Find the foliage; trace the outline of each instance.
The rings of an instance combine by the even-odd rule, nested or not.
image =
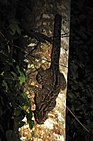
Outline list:
[[[25,81],[25,77],[24,68],[20,62],[20,60],[18,54],[18,48],[16,48],[18,44],[19,38],[24,36],[21,32],[25,30],[20,27],[20,22],[16,17],[16,10],[19,0],[14,1],[12,0],[3,0],[5,1],[0,1],[0,21],[2,21],[2,23],[0,23],[0,67],[1,65],[0,74],[0,140],[10,141],[12,140],[17,141],[19,137],[19,135],[17,135],[18,129],[20,127],[24,125],[24,123],[22,120],[26,115],[27,119],[28,124],[29,122],[29,126],[32,130],[34,123],[32,119],[31,102],[23,91],[23,86]],[[21,60],[22,63],[23,61],[24,60]]]
[[[6,39],[5,38],[0,41],[0,65],[1,63],[0,78],[1,78],[0,81],[1,82],[0,89],[1,90],[0,97],[0,117],[1,121],[0,126],[0,130],[2,130],[3,134],[6,132],[6,138],[9,137],[7,140],[9,140],[10,136],[14,136],[15,135],[10,135],[8,134],[13,134],[15,133],[9,133],[14,131],[10,131],[11,127],[12,129],[14,128],[9,126],[12,119],[13,119],[13,124],[11,125],[16,127],[16,129],[17,129],[23,125],[25,123],[21,120],[25,117],[23,116],[27,116],[28,124],[29,122],[31,129],[33,126],[31,107],[31,103],[29,99],[27,98],[26,94],[22,91],[23,84],[25,81],[25,76],[24,72],[20,69],[20,67],[16,61],[17,60],[13,59],[13,55],[11,58],[11,47],[8,43],[9,41]],[[7,116],[7,114],[11,114],[13,115],[9,117],[10,119],[6,121],[4,121],[4,116]],[[8,125],[7,129],[5,130],[7,131],[3,130],[2,129],[5,128],[2,126],[6,126]],[[1,36],[3,39],[4,35],[1,33]],[[10,113],[7,113],[7,109],[8,111]],[[2,123],[5,122],[7,123]],[[3,37],[2,36],[3,35]]]
[[[40,43],[46,43],[46,41],[50,42],[51,44],[52,40],[52,39],[34,30],[32,30],[32,26],[35,21],[34,20],[34,15],[33,11],[35,11],[34,6],[35,5],[36,6],[35,2],[31,0],[28,2],[25,0],[22,2],[19,0],[4,0],[2,1],[0,0],[0,22],[1,20],[0,24],[0,67],[1,65],[0,74],[0,140],[10,141],[12,140],[16,141],[19,140],[18,129],[20,127],[24,125],[23,118],[26,116],[28,124],[31,129],[33,128],[34,122],[32,119],[31,102],[23,91],[23,87],[26,79],[24,69],[25,71],[26,67],[24,61],[25,48],[27,44],[28,39],[24,38],[26,36],[36,40]]]

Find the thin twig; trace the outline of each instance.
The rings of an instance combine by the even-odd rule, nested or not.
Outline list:
[[[67,109],[75,119],[88,133],[89,131],[80,121],[75,115],[68,107],[67,105],[66,107]]]

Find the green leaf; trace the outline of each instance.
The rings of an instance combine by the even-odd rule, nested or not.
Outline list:
[[[27,121],[29,125],[30,129],[32,129],[34,125],[34,121],[32,120],[28,120],[30,121]]]
[[[28,113],[26,113],[27,122],[29,125],[30,129],[32,129],[34,124],[34,121],[32,119],[32,112]]]
[[[26,113],[26,116],[28,121],[32,119],[32,113]]]
[[[21,34],[21,30],[19,26],[19,22],[15,19],[11,19],[13,20],[10,20],[9,31],[12,36],[16,34],[16,32],[19,34]]]
[[[20,69],[18,65],[16,67],[20,75],[18,78],[19,80],[21,86],[25,81],[25,75],[24,74]]]
[[[9,31],[12,36],[15,35],[16,31],[16,29],[15,25],[11,24],[9,26]]]
[[[26,105],[27,107],[29,105],[30,107],[31,103],[28,98],[26,94],[25,93],[21,93],[20,98],[23,104],[22,105],[22,106]]]
[[[21,30],[17,24],[16,26],[16,32],[20,35],[21,34]]]
[[[19,108],[15,110],[15,113],[16,117],[20,115],[22,110],[23,109]]]
[[[5,80],[2,81],[2,86],[4,87],[6,92],[7,92],[8,88],[8,86]]]
[[[20,85],[22,85],[25,81],[25,77],[23,73],[19,76]]]

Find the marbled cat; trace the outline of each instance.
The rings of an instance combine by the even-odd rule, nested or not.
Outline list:
[[[50,68],[49,68],[45,70],[41,69],[38,73],[36,77],[38,83],[42,85],[42,89],[39,94],[36,94],[34,100],[35,98],[36,109],[34,113],[35,119],[38,124],[43,124],[44,122],[48,117],[48,113],[55,107],[56,103],[56,99],[60,91],[60,89],[64,90],[66,86],[66,81],[64,76],[63,73],[60,73],[59,68],[59,59],[60,55],[61,39],[61,23],[62,19],[61,15],[57,14],[56,13],[54,20],[54,29],[53,40],[53,44],[51,56],[51,63]]]

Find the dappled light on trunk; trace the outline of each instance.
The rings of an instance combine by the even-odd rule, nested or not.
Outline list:
[[[48,141],[65,141],[65,134],[66,136],[65,129],[66,107],[66,97],[67,83],[68,61],[69,39],[69,34],[70,6],[70,2],[63,4],[63,2],[57,3],[57,8],[54,12],[47,8],[48,4],[46,1],[46,6],[43,12],[41,16],[39,20],[37,20],[35,27],[33,27],[37,30],[33,32],[34,31],[29,32],[28,30],[29,35],[34,34],[35,39],[33,41],[31,38],[27,49],[26,60],[28,63],[28,68],[26,74],[26,79],[24,91],[26,92],[28,96],[31,100],[31,105],[32,107],[34,124],[33,128],[30,133],[28,126],[26,128],[25,126],[20,129],[21,139],[24,141],[28,138],[33,141],[35,140]],[[59,28],[56,34],[58,34],[56,38],[54,36],[55,16],[58,12],[59,18],[56,22],[62,18],[62,24],[61,22],[57,23],[62,26],[56,27]],[[58,46],[57,47],[56,51],[55,49],[53,50],[54,46]],[[28,131],[29,133],[29,138],[26,134]],[[53,4],[55,3],[50,4],[53,5]],[[55,39],[58,38],[57,40]]]

